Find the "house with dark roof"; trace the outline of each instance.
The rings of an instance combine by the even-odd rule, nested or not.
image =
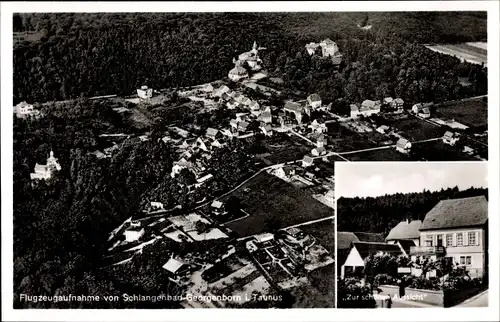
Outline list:
[[[337,261],[338,271],[340,271],[341,267],[344,263],[349,253],[351,246],[352,242],[384,242],[384,238],[382,234],[375,233],[353,232],[344,232],[338,231],[336,235],[337,255]]]
[[[379,242],[353,242],[350,247],[349,252],[345,261],[341,267],[340,277],[344,278],[346,273],[359,271],[363,269],[365,265],[365,260],[371,255],[384,254],[388,254],[393,256],[397,256],[404,255],[399,245],[383,243]]]
[[[488,265],[488,202],[484,196],[456,199],[442,200],[426,214],[425,218],[419,230],[420,234],[420,246],[411,247],[410,254],[413,260],[424,257],[435,259],[439,257],[450,257],[454,263],[464,267],[468,270],[471,276],[482,276]]]

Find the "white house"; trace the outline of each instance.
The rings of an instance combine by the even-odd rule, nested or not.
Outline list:
[[[126,230],[124,231],[125,241],[129,242],[133,242],[139,240],[144,234],[144,228],[139,226],[131,226]]]
[[[295,168],[291,166],[282,166],[275,170],[273,174],[283,180],[289,182],[291,178],[291,177],[295,175]]]
[[[150,205],[153,210],[164,210],[164,206],[163,203],[159,202],[150,202]]]
[[[321,147],[317,147],[312,149],[311,154],[314,156],[319,156],[324,155],[326,154],[326,150],[322,145]]]
[[[344,263],[342,264],[340,277],[343,279],[347,273],[360,271],[364,268],[365,264],[365,259],[371,255],[384,254],[389,254],[395,256],[404,255],[399,245],[376,242],[352,242],[351,246],[346,259]]]
[[[456,199],[442,200],[432,209],[427,213],[423,222],[419,229],[420,235],[420,246],[411,248],[410,254],[413,260],[420,258],[426,258],[436,259],[440,257],[449,257],[456,264],[465,267],[469,272],[471,276],[482,276],[487,269],[488,263],[488,202],[484,196]]]
[[[147,100],[153,97],[153,90],[152,88],[148,88],[148,86],[144,85],[139,89],[137,89],[137,94],[140,99]]]
[[[31,173],[30,176],[31,180],[45,180],[50,179],[55,172],[61,170],[61,167],[59,163],[58,164],[58,159],[54,157],[54,153],[51,149],[50,154],[50,155],[47,159],[47,163],[44,165],[39,165],[37,162],[35,165],[34,173]]]
[[[274,235],[271,233],[264,233],[262,234],[256,235],[254,236],[254,240],[258,243],[263,243],[274,239]]]
[[[41,115],[40,111],[39,111],[35,109],[34,108],[32,104],[29,104],[24,101],[15,106],[13,111],[15,115],[19,118],[36,117],[40,116]]]
[[[314,159],[311,157],[306,155],[306,157],[305,155],[302,161],[302,167],[304,167],[305,168],[313,165]]]
[[[177,259],[172,256],[163,266],[164,269],[168,271],[170,275],[169,279],[177,283],[179,282],[181,278],[189,274],[190,270],[190,265],[186,262],[181,259]]]
[[[386,125],[383,125],[379,127],[375,130],[378,132],[382,134],[385,134],[389,129],[390,128]]]
[[[456,144],[456,143],[459,139],[459,135],[458,133],[454,133],[450,131],[446,131],[442,139],[443,143],[447,144],[452,146]]]
[[[317,94],[316,93],[309,95],[307,99],[307,102],[312,109],[314,110],[320,107],[322,103],[321,97]]]
[[[410,150],[412,145],[411,144],[409,141],[403,138],[401,138],[397,141],[396,146],[396,150],[402,153],[407,154],[408,154]]]

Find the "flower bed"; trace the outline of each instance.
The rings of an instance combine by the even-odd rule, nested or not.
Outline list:
[[[487,289],[488,285],[486,281],[480,278],[471,278],[467,276],[455,277],[456,276],[448,278],[445,282],[443,286],[444,296],[444,307],[449,307],[454,306],[479,293]]]

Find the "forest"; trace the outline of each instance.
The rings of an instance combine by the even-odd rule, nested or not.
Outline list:
[[[344,231],[382,233],[386,236],[392,228],[396,226],[399,222],[407,219],[414,220],[424,220],[426,214],[441,200],[448,199],[463,198],[483,195],[488,199],[488,189],[484,188],[476,188],[472,187],[466,190],[460,191],[458,187],[454,187],[431,192],[427,190],[417,193],[385,195],[380,197],[354,198],[339,198],[337,202],[337,209],[338,217],[337,219],[338,231]]]
[[[157,89],[199,84],[224,78],[232,67],[232,58],[239,53],[250,49],[254,40],[266,49],[261,52],[265,66],[272,76],[284,77],[284,87],[291,91],[298,90],[307,94],[318,92],[325,102],[360,102],[366,99],[379,99],[388,95],[401,97],[409,103],[424,101],[440,101],[485,94],[487,90],[487,69],[480,66],[460,62],[457,58],[432,52],[421,45],[427,43],[486,41],[486,12],[458,12],[380,13],[375,12],[365,14],[355,13],[193,13],[53,14],[18,14],[14,16],[14,31],[19,34],[30,32],[39,35],[38,40],[16,42],[14,48],[14,104],[21,101],[40,102],[109,94],[128,95],[133,93],[138,86],[145,84]],[[304,47],[308,42],[321,40],[327,37],[337,42],[343,55],[343,62],[337,69],[329,60],[309,56]],[[459,84],[458,77],[467,77],[473,85],[466,89]],[[363,30],[358,27],[360,23],[374,24],[371,30]]]

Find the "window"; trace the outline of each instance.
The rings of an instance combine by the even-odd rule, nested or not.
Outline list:
[[[471,264],[471,256],[461,256],[460,259],[460,265],[470,266]]]
[[[463,233],[457,233],[457,246],[463,246]]]
[[[446,246],[448,247],[452,247],[453,245],[453,235],[451,234],[447,234],[446,237]]]
[[[476,233],[474,232],[469,232],[468,235],[468,245],[476,245]]]
[[[433,245],[433,239],[432,235],[428,235],[426,236],[425,245],[428,247],[432,247]]]

